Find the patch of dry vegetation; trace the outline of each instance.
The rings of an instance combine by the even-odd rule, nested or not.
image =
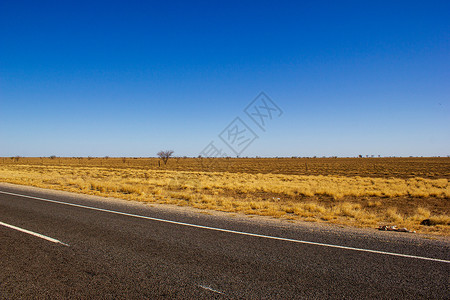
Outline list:
[[[77,166],[59,166],[21,165],[17,163],[13,164],[0,165],[0,181],[105,196],[110,196],[133,200],[191,206],[199,208],[277,217],[295,220],[321,221],[367,227],[389,224],[425,232],[433,232],[445,235],[450,235],[450,209],[448,203],[450,196],[450,187],[446,178],[436,179],[418,178],[384,178],[308,175],[262,174],[160,170],[136,168]],[[425,219],[430,219],[435,226],[424,226],[419,223]]]

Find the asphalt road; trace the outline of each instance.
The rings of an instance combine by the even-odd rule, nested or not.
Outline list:
[[[450,299],[450,243],[448,239],[430,239],[415,234],[356,230],[311,224],[298,224],[197,213],[192,210],[169,209],[165,206],[153,206],[123,201],[104,201],[93,197],[35,189],[27,189],[1,184],[0,190],[0,299],[44,298],[113,299],[129,298],[150,299],[166,298],[175,299],[294,299],[311,298],[446,299]]]

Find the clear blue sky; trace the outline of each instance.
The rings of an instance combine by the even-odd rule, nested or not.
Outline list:
[[[196,156],[212,141],[230,155],[234,155],[218,136],[237,116],[259,137],[242,152],[240,156],[352,156],[369,154],[391,156],[445,156],[450,154],[450,1],[210,1],[198,2],[182,1],[13,1],[0,1],[0,156],[154,156],[160,149],[173,149],[178,156]],[[283,112],[268,122],[264,132],[242,111],[263,90]]]

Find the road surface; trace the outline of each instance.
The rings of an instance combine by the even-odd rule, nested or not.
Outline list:
[[[432,239],[414,234],[351,229],[324,225],[295,223],[225,216],[221,214],[198,213],[191,209],[170,209],[166,206],[150,205],[119,200],[103,200],[97,197],[0,184],[0,299],[38,298],[121,299],[125,298],[154,299],[276,299],[345,298],[450,299],[450,243],[448,239]]]

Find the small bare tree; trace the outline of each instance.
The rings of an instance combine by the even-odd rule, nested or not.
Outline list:
[[[157,154],[159,157],[164,163],[164,165],[166,165],[170,157],[173,155],[174,151],[172,150],[166,150],[164,151],[159,151]]]

